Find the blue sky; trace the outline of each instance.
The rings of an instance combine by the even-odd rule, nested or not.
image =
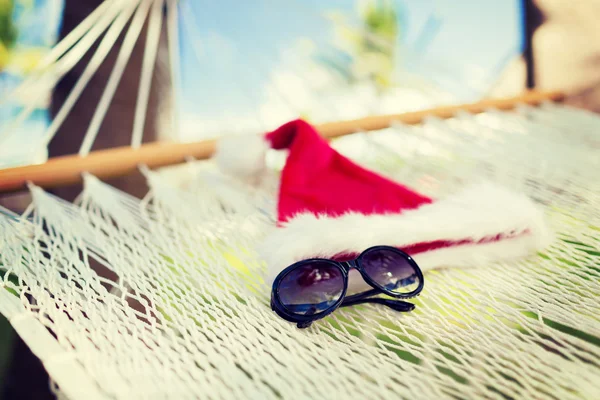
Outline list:
[[[181,56],[183,96],[187,100],[183,106],[187,109],[190,102],[201,106],[205,110],[213,109],[220,100],[215,96],[225,94],[223,100],[230,107],[243,106],[250,96],[241,93],[259,93],[261,88],[269,78],[269,74],[276,64],[282,50],[292,45],[299,37],[308,37],[319,45],[323,45],[330,41],[333,33],[331,23],[318,15],[302,11],[309,7],[283,7],[284,2],[273,0],[256,0],[250,1],[228,0],[223,1],[209,0],[184,0],[181,8],[182,18],[190,18],[180,23]],[[329,2],[328,8],[339,3],[346,3],[346,10],[352,2],[338,0]],[[311,0],[304,3],[320,4],[325,2]],[[199,48],[202,52],[199,60],[197,54]],[[219,42],[221,38],[227,39],[227,43]],[[321,12],[322,7],[314,10]]]
[[[358,22],[357,0],[180,0],[180,12],[181,98],[179,104],[184,118],[193,117],[190,121],[192,131],[196,131],[195,117],[201,122],[218,123],[219,129],[223,121],[241,126],[240,121],[249,116],[255,118],[257,108],[262,114],[272,115],[282,101],[273,92],[273,74],[282,72],[281,55],[286,50],[294,52],[298,39],[308,38],[321,49],[329,49],[335,35],[332,23],[322,15],[335,10],[347,16],[351,24]],[[519,51],[522,41],[520,0],[393,0],[401,7],[400,26],[401,54],[410,54],[401,67],[437,83],[467,102],[474,93],[466,87],[476,74],[480,74],[479,84],[493,81],[502,66]],[[22,28],[18,42],[28,45],[46,45],[54,41],[60,21],[63,0],[18,0],[15,15]],[[288,94],[304,96],[304,102],[313,88],[302,88],[311,82],[289,79],[296,71],[290,70],[283,84],[290,87]],[[354,95],[343,93],[332,101],[353,110]],[[34,4],[38,7],[35,13],[24,13],[23,4]],[[10,78],[0,76],[0,86],[8,85]],[[32,122],[45,120],[45,115],[39,114]]]
[[[19,27],[19,37],[18,41],[20,46],[52,46],[56,41],[59,33],[59,29],[62,19],[62,15],[64,4],[64,0],[16,0],[14,3],[14,10],[13,15],[14,21]]]
[[[333,25],[321,16],[326,12],[334,10],[344,13],[351,19],[356,17],[356,0],[256,0],[250,1],[228,0],[183,0],[180,8],[190,25],[181,24],[182,95],[184,112],[198,112],[202,110],[210,115],[225,109],[247,109],[250,102],[261,102],[261,90],[269,80],[271,72],[277,68],[281,52],[291,46],[301,37],[309,38],[321,48],[326,48],[333,38]],[[479,72],[492,77],[521,46],[521,18],[520,1],[514,0],[395,0],[401,8],[401,41],[409,58],[403,67],[410,71],[423,74],[433,81],[459,81],[451,90],[460,90],[462,81],[469,79],[475,74],[470,68],[475,66]],[[199,60],[195,51],[201,51]],[[185,27],[194,31],[192,35]]]
[[[436,35],[426,47],[426,51],[433,55],[452,60],[461,60],[487,67],[492,66],[508,52],[513,51],[521,45],[522,34],[521,29],[521,1],[511,0],[465,0],[457,1],[445,0],[435,1],[405,0],[400,2],[405,5],[408,14],[405,23],[407,27],[407,41],[410,46],[415,46],[419,43],[418,38],[422,38],[427,26],[436,26],[436,24],[426,23],[439,18],[439,31],[432,30]]]

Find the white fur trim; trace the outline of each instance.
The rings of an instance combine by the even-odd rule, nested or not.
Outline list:
[[[543,212],[527,197],[491,184],[487,183],[469,187],[454,195],[400,214],[370,215],[351,213],[335,218],[307,213],[298,215],[268,236],[259,250],[268,263],[269,278],[273,279],[280,271],[296,261],[312,257],[330,257],[337,254],[358,253],[373,245],[390,245],[398,247],[406,247],[413,244],[442,240],[457,241],[469,239],[476,242],[500,234],[515,235],[519,237],[487,243],[459,245],[416,254],[414,258],[423,270],[447,266],[469,266],[486,264],[492,261],[510,259],[527,255],[547,245],[551,237],[544,220]]]
[[[220,170],[229,175],[245,181],[257,181],[265,170],[265,157],[267,150],[271,147],[269,142],[261,135],[240,135],[220,138],[217,142],[216,151],[213,158]]]

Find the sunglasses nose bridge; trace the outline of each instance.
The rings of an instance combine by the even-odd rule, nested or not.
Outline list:
[[[350,261],[346,261],[346,266],[347,266],[349,270],[353,268],[355,269],[359,269],[358,268],[357,260],[348,260]]]

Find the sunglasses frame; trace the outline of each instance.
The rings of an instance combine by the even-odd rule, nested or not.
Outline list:
[[[385,294],[397,299],[406,299],[418,296],[424,287],[424,278],[421,269],[410,255],[394,247],[381,245],[371,247],[363,251],[359,256],[352,260],[344,261],[340,262],[329,259],[317,258],[306,259],[295,263],[289,266],[280,272],[274,281],[272,286],[271,301],[271,309],[286,321],[297,323],[299,328],[303,328],[308,326],[313,322],[327,316],[340,307],[345,300],[361,300],[367,297],[379,294]],[[318,313],[309,315],[296,314],[288,310],[280,299],[279,292],[279,286],[282,280],[286,277],[288,273],[297,268],[314,262],[327,263],[336,266],[342,273],[344,285],[340,298],[331,306],[327,309]],[[377,250],[381,250],[392,251],[404,257],[408,263],[412,266],[418,277],[419,281],[419,285],[414,291],[404,294],[395,293],[382,287],[378,284],[367,274],[362,265],[361,261],[364,255]],[[375,290],[354,294],[350,296],[346,297],[349,281],[348,277],[351,269],[356,269],[361,275],[364,281]]]

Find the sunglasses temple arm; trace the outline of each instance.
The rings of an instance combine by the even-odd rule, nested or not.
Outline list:
[[[350,302],[354,302],[358,300],[362,300],[376,295],[381,294],[381,291],[376,289],[371,289],[369,290],[364,292],[351,295],[345,297],[343,301],[343,303]]]
[[[381,304],[400,312],[406,312],[414,310],[415,305],[411,303],[399,300],[386,299],[382,298],[367,298],[349,299],[347,298],[342,302],[341,307],[345,307],[350,306],[367,303],[372,303]]]
[[[375,303],[384,305],[393,309],[400,312],[406,312],[414,310],[415,306],[414,304],[399,300],[394,300],[378,298],[374,298],[372,299],[365,299],[348,302],[343,302],[341,307],[351,306],[359,304],[368,303]]]

